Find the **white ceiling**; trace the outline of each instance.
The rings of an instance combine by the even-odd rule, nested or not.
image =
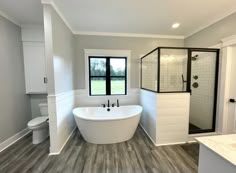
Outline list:
[[[149,0],[147,1],[141,0],[66,0],[53,0],[59,10],[71,27],[73,31],[79,31],[79,33],[86,32],[126,33],[141,34],[164,35],[172,35],[187,36],[231,14],[236,11],[236,0]],[[40,4],[40,0],[0,0],[0,10],[12,17],[19,23],[22,25],[36,25],[43,24],[43,18],[42,5]],[[180,22],[181,26],[175,30],[170,27],[175,22]]]
[[[43,10],[42,5],[40,0],[0,0],[0,10],[3,14],[2,15],[9,18],[15,22],[21,25],[42,25],[43,23]]]

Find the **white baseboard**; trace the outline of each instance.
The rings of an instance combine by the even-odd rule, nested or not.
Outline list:
[[[161,146],[174,145],[186,144],[186,142],[174,142],[172,143],[168,143],[160,144],[156,144],[156,146]]]
[[[187,142],[188,141],[184,142],[176,142],[170,143],[160,144],[156,144],[151,137],[147,132],[142,125],[142,124],[139,123],[140,126],[149,138],[155,146],[160,146],[173,145],[186,144]]]
[[[52,155],[59,155],[69,140],[76,129],[77,127],[76,125],[72,131],[63,145],[59,151],[60,152],[51,152],[49,153],[50,157]]]
[[[27,128],[25,128],[25,129],[21,131],[13,136],[9,138],[0,144],[0,152],[1,152],[16,142],[25,136],[32,131]]]
[[[157,145],[153,140],[151,137],[144,128],[140,122],[139,124],[140,126],[148,137],[152,142],[156,147]]]

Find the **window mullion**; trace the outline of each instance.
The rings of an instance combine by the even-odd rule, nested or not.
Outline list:
[[[106,95],[111,95],[111,84],[110,69],[110,58],[107,57],[106,60]]]

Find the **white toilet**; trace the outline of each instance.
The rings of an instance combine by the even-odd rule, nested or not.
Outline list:
[[[44,141],[49,135],[49,131],[48,116],[48,107],[47,103],[40,103],[39,105],[41,116],[42,117],[39,117],[35,118],[28,122],[28,128],[32,130],[33,134],[33,138],[32,143],[34,144],[38,144]]]

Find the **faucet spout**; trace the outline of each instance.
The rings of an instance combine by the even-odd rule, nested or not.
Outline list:
[[[108,107],[109,109],[110,105],[110,101],[108,100],[107,108]]]

